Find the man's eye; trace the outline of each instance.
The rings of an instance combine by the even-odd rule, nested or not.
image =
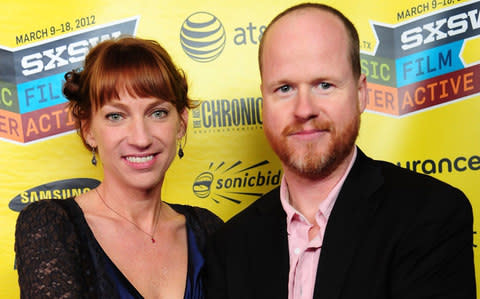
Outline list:
[[[329,89],[332,85],[330,83],[326,82],[322,82],[319,84],[319,88],[324,89],[324,90]]]
[[[282,85],[284,86],[281,86],[278,90],[283,93],[289,92],[291,90],[291,86],[287,85]]]
[[[122,119],[122,116],[118,113],[111,113],[107,114],[106,118],[112,121],[118,121]]]

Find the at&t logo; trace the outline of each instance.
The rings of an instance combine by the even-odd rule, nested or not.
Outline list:
[[[224,49],[226,41],[226,35],[224,27],[218,18],[207,12],[196,12],[187,18],[182,25],[180,33],[180,42],[185,53],[194,60],[200,62],[209,62],[216,59]]]

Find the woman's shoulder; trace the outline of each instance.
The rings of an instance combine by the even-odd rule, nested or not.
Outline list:
[[[190,224],[194,226],[201,226],[207,233],[209,235],[215,231],[223,224],[223,220],[215,214],[209,210],[205,208],[196,206],[185,205],[179,204],[169,204],[175,211],[184,215],[187,220],[188,225],[190,221]]]
[[[27,222],[29,223],[42,224],[42,223],[46,224],[54,222],[54,220],[64,219],[68,215],[62,203],[65,200],[53,199],[45,199],[30,204],[23,208],[18,216],[17,223]]]
[[[71,297],[80,298],[87,293],[85,281],[93,281],[93,267],[88,257],[88,250],[83,249],[86,245],[79,236],[78,230],[72,218],[76,202],[72,199],[46,199],[30,204],[21,211],[17,221],[15,235],[15,253],[20,286],[23,297],[33,298],[48,297],[62,298]]]
[[[67,235],[71,237],[73,231],[70,217],[67,212],[62,206],[62,200],[55,200],[47,199],[36,202],[30,204],[21,211],[17,219],[15,233],[15,249],[22,259],[29,255],[21,254],[39,248],[51,248],[57,246],[58,242],[62,242],[67,239]],[[74,241],[74,238],[69,239]]]
[[[208,219],[214,221],[214,222],[223,223],[223,222],[216,214],[205,208],[196,206],[192,206],[192,208],[195,214],[201,219]]]
[[[59,232],[66,230],[72,223],[72,219],[76,214],[76,204],[74,198],[69,198],[67,199],[47,199],[32,203],[27,206],[20,212],[16,222],[16,235],[19,236],[25,233],[32,233],[33,231],[42,232],[50,232],[55,231]]]

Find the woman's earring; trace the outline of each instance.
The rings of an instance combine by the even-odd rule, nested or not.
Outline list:
[[[95,166],[97,165],[96,152],[96,148],[94,147],[92,147],[92,156],[91,163]]]
[[[180,159],[183,158],[184,154],[184,152],[182,148],[181,141],[179,145],[178,155]]]

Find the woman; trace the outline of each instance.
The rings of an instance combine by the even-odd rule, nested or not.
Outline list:
[[[96,152],[103,163],[104,179],[98,187],[77,197],[65,200],[45,200],[30,205],[21,212],[17,221],[15,246],[21,296],[25,298],[49,297],[56,298],[203,298],[202,274],[203,254],[206,237],[221,224],[221,219],[203,208],[169,204],[161,199],[162,186],[166,172],[177,152],[182,158],[181,140],[186,132],[188,113],[187,109],[192,108],[192,102],[187,95],[187,84],[182,72],[178,71],[167,52],[156,42],[137,38],[128,37],[103,42],[92,48],[86,57],[83,70],[71,71],[65,75],[64,92],[76,121],[79,134],[85,145],[93,154],[92,163],[96,164]]]

